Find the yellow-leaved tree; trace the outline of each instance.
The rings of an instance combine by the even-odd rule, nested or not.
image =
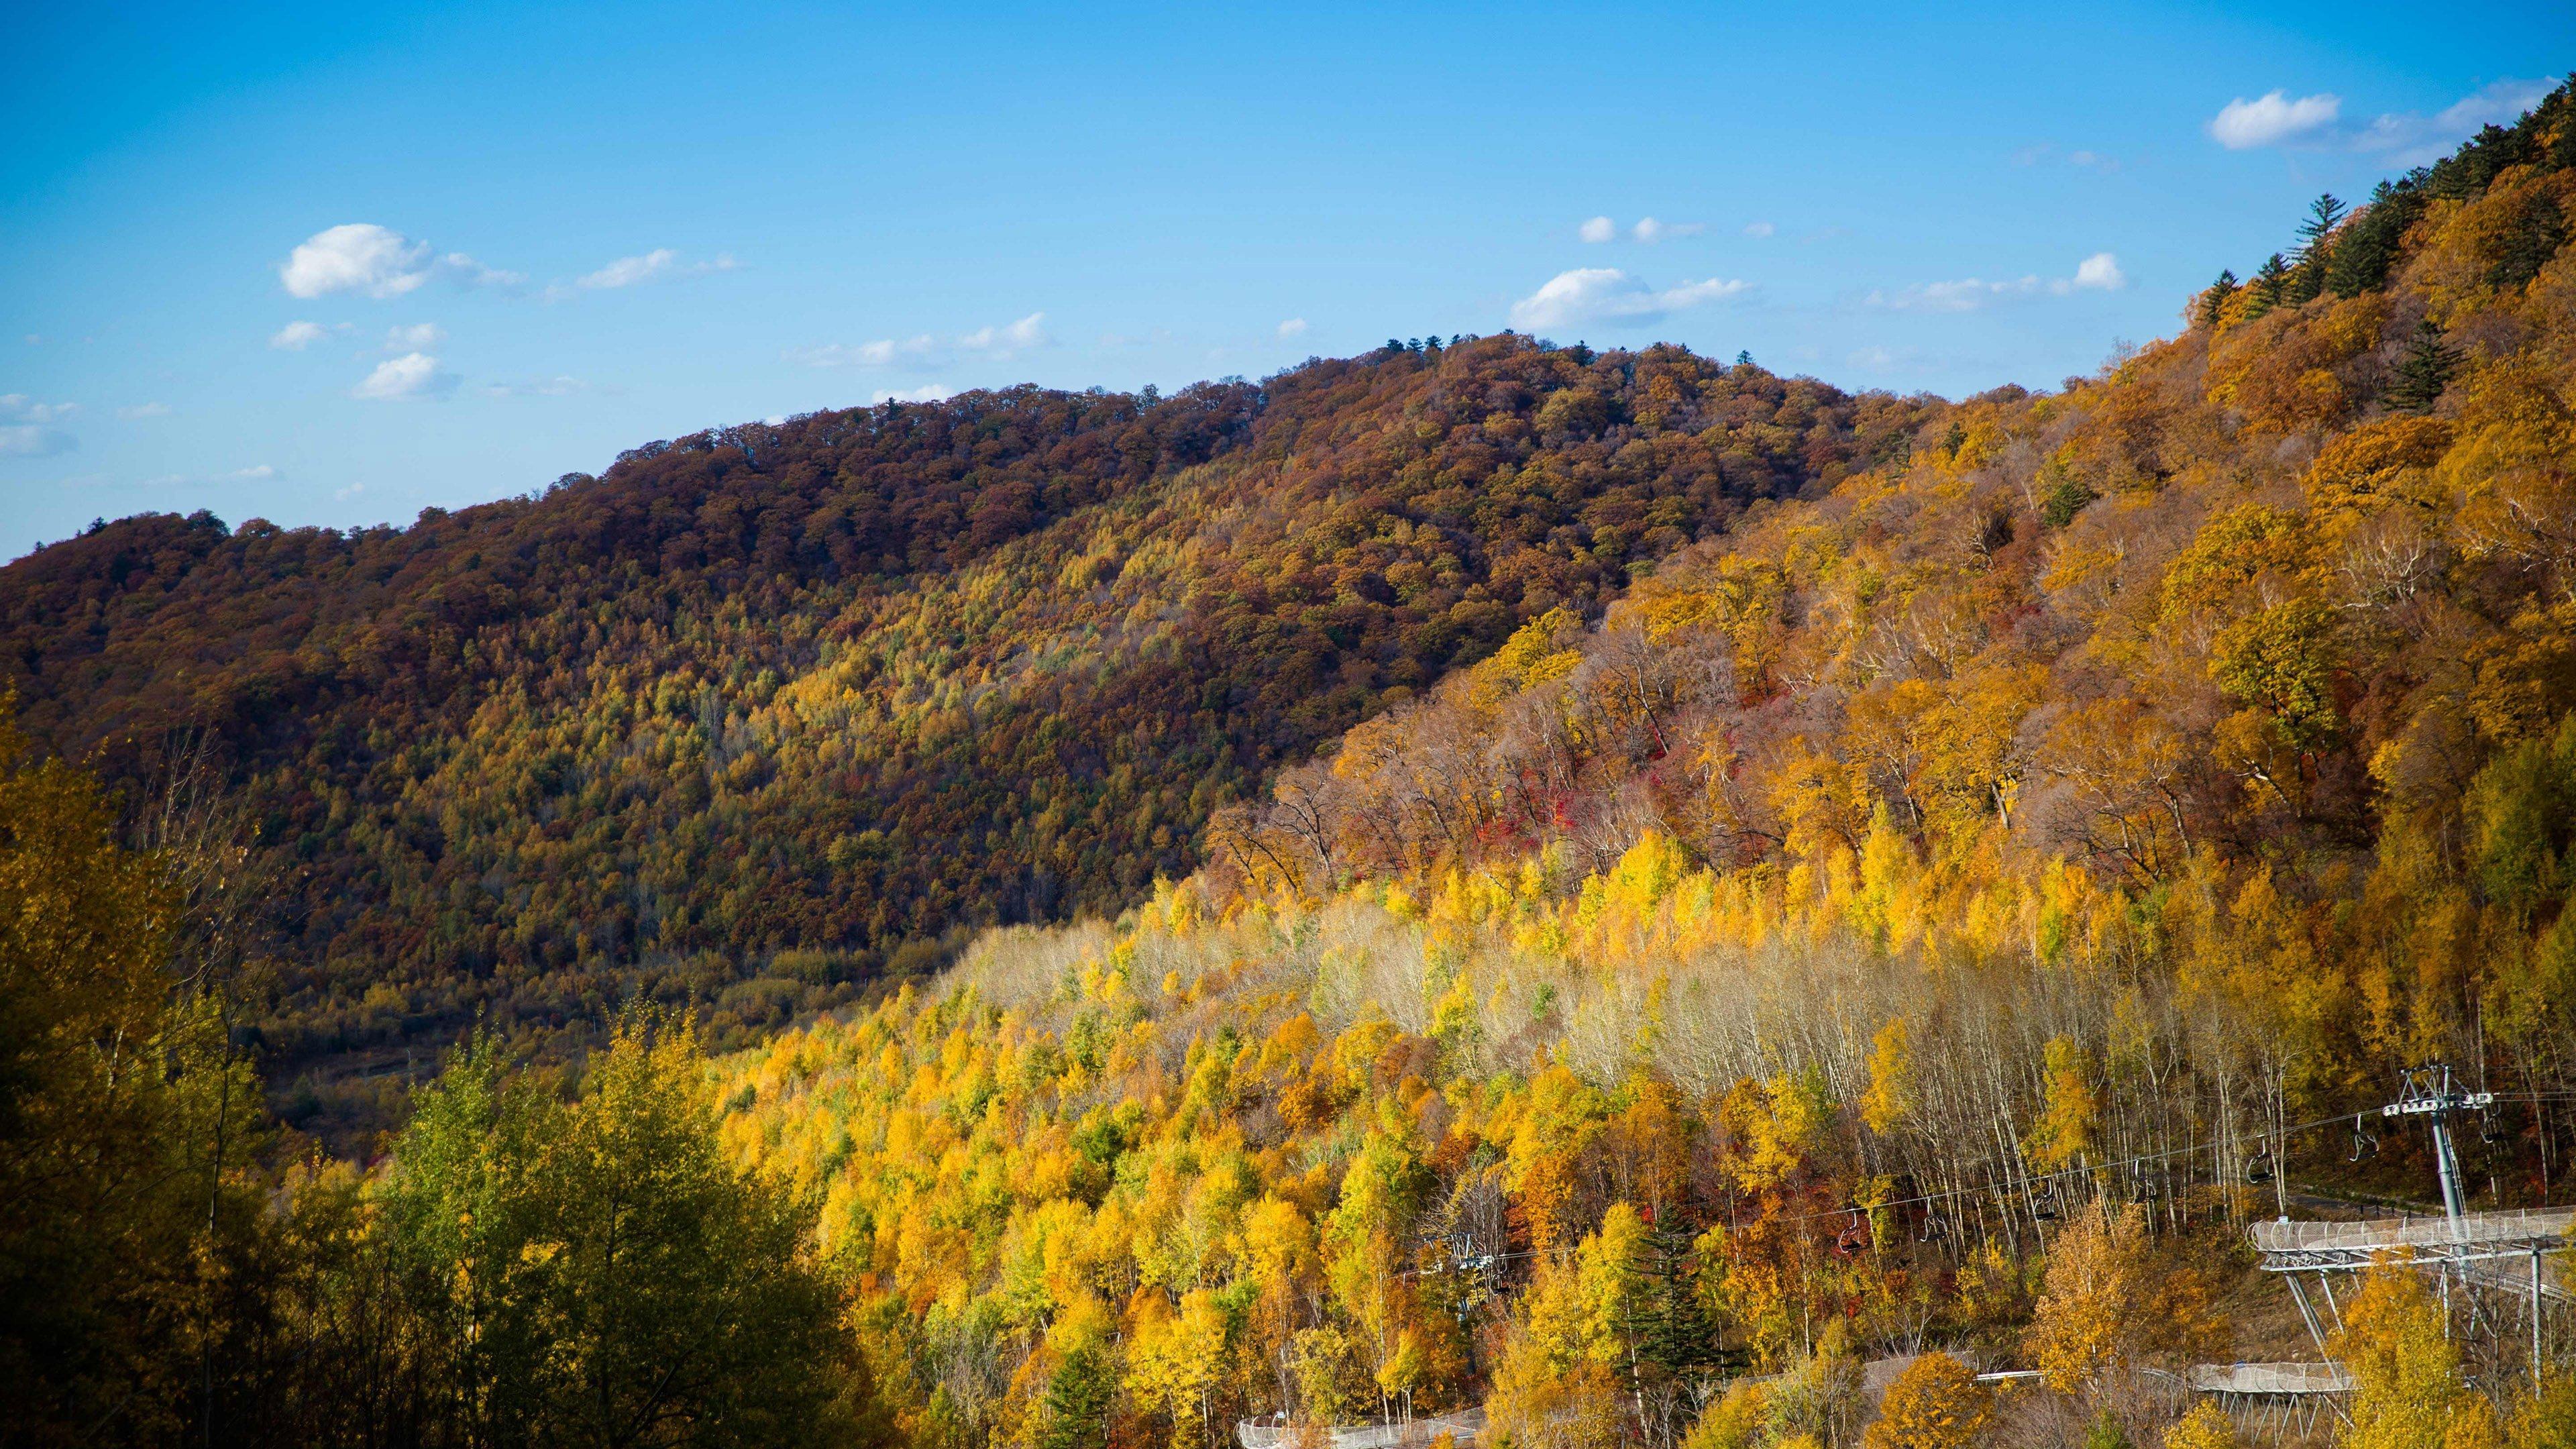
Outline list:
[[[2418,1271],[2403,1261],[2387,1260],[2365,1272],[2362,1288],[2345,1310],[2343,1327],[2330,1346],[2355,1379],[2350,1423],[2337,1440],[2342,1449],[2485,1449],[2500,1442],[2491,1406],[2464,1386],[2458,1349],[2446,1333],[2444,1313]]]
[[[1977,1381],[1974,1370],[1949,1353],[1932,1352],[1919,1355],[1889,1386],[1878,1417],[1863,1433],[1863,1449],[1962,1449],[1980,1442],[1993,1426],[1995,1417],[1991,1391]]]

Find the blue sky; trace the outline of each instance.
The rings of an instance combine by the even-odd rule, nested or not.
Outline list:
[[[2347,198],[2527,102],[2576,64],[2576,27],[2563,4],[2406,6],[1912,8],[1847,3],[1824,25],[1791,6],[1005,10],[695,6],[57,7],[23,13],[0,60],[0,426],[0,558],[75,532],[93,517],[209,507],[228,520],[357,526],[526,491],[644,441],[765,416],[1017,381],[1122,388],[1268,371],[1406,336],[1520,329],[1601,346],[1668,340],[1849,386],[1962,393],[2092,371],[2118,342],[2171,334],[2189,292],[2286,244],[2309,197],[2328,188]]]

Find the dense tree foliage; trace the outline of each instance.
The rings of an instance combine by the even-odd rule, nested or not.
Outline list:
[[[631,1013],[590,1061],[578,1092],[560,1095],[540,1076],[503,1074],[488,1040],[460,1055],[371,1172],[319,1161],[275,1163],[257,1087],[221,1029],[225,987],[207,942],[228,903],[175,839],[141,851],[121,845],[96,784],[58,762],[26,765],[23,736],[0,730],[0,1442],[0,1444],[702,1445],[885,1444],[889,1432],[845,1316],[844,1292],[804,1250],[812,1205],[730,1161],[718,1143],[719,1102],[690,1030]]]
[[[2353,211],[2320,200],[2291,250],[2196,299],[2191,327],[2053,395],[1858,401],[1670,349],[1599,355],[1512,338],[1410,346],[1170,401],[1012,393],[688,439],[536,500],[353,539],[147,519],[20,564],[5,596],[32,717],[143,781],[126,845],[88,779],[0,744],[0,1433],[32,1442],[908,1443],[915,1449],[1212,1449],[1257,1414],[1288,1433],[1482,1408],[1493,1449],[1826,1449],[1922,1443],[2222,1446],[2236,1429],[2162,1386],[2186,1363],[2292,1356],[2280,1317],[2244,1313],[2242,1228],[2308,1194],[2428,1195],[2422,1134],[2362,1126],[2400,1068],[2440,1058],[2498,1099],[2463,1155],[2476,1207],[2564,1202],[2576,1074],[2576,442],[2576,112],[2566,91]],[[2525,1336],[2477,1285],[2386,1261],[2328,1309],[2353,1390],[2343,1445],[2539,1449],[2576,1435],[2576,1339]],[[480,1009],[489,1019],[374,1163],[276,1162],[233,1023],[258,984],[240,900],[279,851],[298,864],[274,1044],[342,1050]],[[1112,921],[987,929],[951,970],[706,1064],[687,1021],[631,1004],[584,1066],[504,1066],[514,1032],[580,1018],[617,990],[714,1001],[735,1030],[955,924],[1073,912],[1151,892]],[[219,764],[257,828],[198,803]],[[192,754],[127,742],[194,721]],[[1970,1368],[2027,1365],[2037,1383],[1995,1390]]]
[[[1160,399],[1015,390],[726,429],[630,452],[601,478],[568,478],[542,496],[348,534],[158,515],[106,526],[0,571],[0,658],[32,732],[125,778],[148,776],[173,737],[197,742],[228,771],[292,879],[280,993],[267,1025],[274,1060],[387,1060],[416,1038],[448,1039],[477,1014],[504,1034],[594,1020],[631,989],[709,1006],[717,1035],[845,997],[853,979],[938,960],[935,943],[958,926],[1119,909],[1162,873],[1186,871],[1206,813],[1374,709],[1419,691],[1550,608],[1596,609],[1642,561],[1723,528],[1749,502],[1831,483],[1895,450],[1932,403],[1863,396],[1666,350],[1596,356],[1509,336],[1400,349]]]
[[[823,1250],[859,1285],[870,1344],[916,1444],[981,1449],[1079,1424],[1115,1443],[1211,1444],[1237,1414],[1314,1425],[1480,1406],[1513,1449],[1945,1442],[2226,1444],[2224,1416],[2182,1409],[2149,1369],[2314,1352],[2297,1328],[2239,1319],[2242,1228],[2314,1192],[2425,1201],[2433,1177],[2423,1134],[2355,1130],[2408,1065],[2444,1058],[2502,1099],[2466,1152],[2477,1207],[2563,1202],[2576,1086],[2576,436],[2576,251],[2517,251],[2566,189],[2567,94],[2350,214],[2327,202],[2252,288],[2202,297],[2193,326],[2053,395],[1992,394],[1926,419],[1900,458],[1747,511],[1596,610],[1571,597],[1212,822],[1209,868],[1110,926],[991,934],[936,987],[785,1036],[730,1065],[737,1150],[823,1195]],[[2396,1266],[2342,1308],[2356,1444],[2542,1445],[2568,1432],[2564,1338],[2543,1356]],[[1925,1357],[1871,1418],[1864,1363]],[[2028,1366],[2039,1386],[1989,1394],[1958,1362]]]

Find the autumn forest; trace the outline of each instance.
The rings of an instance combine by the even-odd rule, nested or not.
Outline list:
[[[1921,1449],[1971,1444],[2546,1449],[2576,1434],[2576,432],[2576,86],[2351,202],[2323,196],[2096,374],[1955,400],[1852,391],[1670,346],[1598,351],[1522,333],[1426,338],[1165,395],[1013,389],[796,416],[651,443],[526,497],[348,533],[159,513],[102,523],[0,572],[0,1444],[840,1444],[931,1449]],[[2282,1222],[2445,1238],[2326,1265]],[[2528,1260],[2460,1248],[2498,1223]]]

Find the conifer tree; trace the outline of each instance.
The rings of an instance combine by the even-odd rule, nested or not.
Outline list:
[[[2413,184],[2395,185],[2383,179],[2375,189],[2367,206],[2357,214],[2336,240],[2327,278],[2328,287],[2336,296],[2347,298],[2384,287],[2399,255],[2403,234],[2421,212],[2424,198]]]
[[[2421,319],[2396,368],[2395,378],[2383,397],[2392,412],[2428,413],[2438,401],[2458,367],[2458,353],[2445,342],[2440,328],[2429,317]]]
[[[2300,226],[2296,266],[2289,295],[2292,301],[2302,304],[2322,295],[2335,249],[2334,234],[2346,215],[2345,205],[2330,193],[2319,196],[2311,205],[2308,217]]]
[[[2239,283],[2231,269],[2223,269],[2211,286],[2202,293],[2195,317],[2195,324],[2205,329],[2216,327],[2226,304],[2238,289]]]
[[[2290,270],[2280,253],[2275,253],[2268,257],[2249,283],[2249,297],[2245,315],[2248,321],[2261,317],[2283,302],[2291,277]]]
[[[1048,1382],[1044,1400],[1045,1418],[1037,1439],[1038,1449],[1106,1449],[1108,1415],[1115,1389],[1115,1376],[1098,1349],[1087,1344],[1068,1353]]]

